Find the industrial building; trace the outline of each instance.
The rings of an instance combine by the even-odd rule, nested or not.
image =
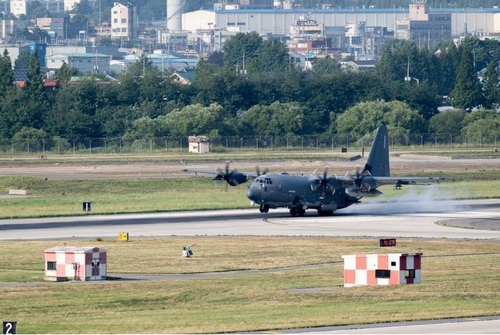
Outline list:
[[[137,38],[138,27],[137,8],[130,3],[123,4],[115,2],[111,10],[111,39],[118,39],[129,40]]]
[[[27,7],[33,2],[38,0],[0,0],[0,12],[5,13],[11,13],[17,16],[22,15],[26,15]],[[40,5],[52,13],[62,13],[66,11],[70,11],[74,9],[74,6],[81,2],[78,0],[39,0]],[[90,5],[93,7],[97,5],[98,0],[89,0]]]
[[[325,27],[334,27],[345,26],[352,22],[356,23],[363,22],[366,27],[385,27],[390,31],[395,31],[398,20],[407,20],[409,16],[409,8],[393,9],[332,9],[284,9],[262,10],[229,10],[225,9],[219,10],[200,10],[186,13],[182,15],[182,29],[194,32],[200,29],[212,29],[219,27],[245,33],[255,31],[261,34],[288,35],[292,25],[302,17],[306,16]],[[500,8],[464,8],[460,9],[442,8],[428,8],[428,14],[450,15],[451,27],[450,36],[459,36],[466,33],[479,34],[487,34],[500,33]]]
[[[46,65],[47,69],[59,70],[64,62],[71,68],[79,71],[79,73],[86,74],[109,73],[112,56],[103,54],[83,53],[85,54],[71,53],[66,54],[62,53],[49,56],[46,57]]]

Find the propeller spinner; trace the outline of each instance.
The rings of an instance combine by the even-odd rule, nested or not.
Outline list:
[[[315,175],[310,178],[311,185],[311,189],[313,192],[317,190],[320,186],[322,189],[321,198],[324,198],[329,186],[330,181],[334,179],[332,177],[328,177],[328,167],[326,167],[325,166],[322,177],[321,175]]]
[[[244,174],[234,169],[230,171],[229,166],[229,162],[226,162],[224,171],[218,168],[217,171],[218,174],[212,179],[220,181],[224,180],[226,183],[226,191],[227,189],[227,185],[236,186],[247,181],[247,176]]]

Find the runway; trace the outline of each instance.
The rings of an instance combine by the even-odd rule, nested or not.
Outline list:
[[[445,239],[491,239],[500,241],[500,200],[449,201],[433,202],[431,206],[411,202],[405,203],[373,203],[354,205],[346,210],[337,212],[331,217],[318,217],[315,210],[302,217],[291,217],[287,210],[274,210],[266,214],[259,213],[258,208],[243,210],[232,210],[121,215],[88,215],[77,217],[68,217],[33,219],[14,219],[0,220],[0,241],[17,240],[99,238],[115,238],[119,232],[128,232],[131,237],[168,236],[254,235],[269,236],[318,236],[391,237]],[[423,321],[412,323],[403,323],[387,325],[354,326],[313,329],[297,329],[275,333],[307,333],[406,334],[434,334],[497,333],[500,328],[500,319],[496,318],[489,319],[479,318],[475,320]]]
[[[116,237],[119,232],[128,232],[131,237],[167,236],[224,235],[300,236],[347,236],[439,238],[454,239],[500,239],[500,200],[479,200],[475,201],[452,201],[434,202],[434,213],[417,207],[412,208],[412,203],[404,204],[363,204],[355,205],[330,217],[317,217],[315,210],[302,217],[291,217],[286,209],[274,210],[267,214],[259,213],[258,209],[209,211],[119,215],[88,215],[77,217],[67,217],[32,219],[16,219],[0,220],[0,240],[27,240],[44,239]],[[455,221],[461,227],[483,229],[468,229],[453,227]]]

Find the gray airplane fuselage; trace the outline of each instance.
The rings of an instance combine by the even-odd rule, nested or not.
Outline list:
[[[247,188],[247,196],[254,204],[258,204],[261,213],[267,213],[269,209],[282,207],[289,208],[292,216],[303,216],[308,209],[316,209],[321,217],[332,215],[335,210],[345,208],[365,197],[375,197],[383,194],[377,188],[382,185],[393,185],[395,189],[401,189],[401,185],[427,185],[432,182],[439,182],[443,177],[390,177],[388,130],[386,124],[381,124],[378,128],[370,150],[368,158],[363,168],[353,173],[348,172],[345,176],[328,175],[328,165],[324,169],[323,174],[311,174],[265,173],[261,175],[258,167],[255,173],[230,170],[228,161],[225,170],[185,169],[185,171],[214,174],[214,180],[220,181],[224,180],[228,185],[236,186],[251,180],[254,180]]]
[[[329,191],[323,193],[321,188],[312,191],[310,175],[290,174],[266,174],[258,177],[247,187],[247,197],[252,201],[262,206],[265,205],[269,208],[276,208],[281,207],[307,209],[315,209],[327,211],[332,211],[346,207],[358,201],[359,198],[348,196],[343,188],[338,188],[335,192]]]

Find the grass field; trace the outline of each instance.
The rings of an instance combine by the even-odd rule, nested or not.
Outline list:
[[[226,188],[224,184],[217,185],[208,177],[172,178],[159,179],[155,178],[128,179],[120,180],[109,179],[89,180],[45,180],[35,177],[0,177],[0,194],[7,194],[10,188],[29,190],[29,197],[13,197],[6,199],[0,199],[0,218],[63,216],[99,214],[178,211],[216,209],[233,209],[250,208],[250,203],[245,194],[245,185]],[[456,179],[436,185],[403,187],[403,190],[394,190],[390,185],[379,188],[385,195],[375,198],[364,198],[362,202],[379,201],[383,202],[406,197],[414,197],[419,194],[421,198],[434,199],[461,199],[500,198],[500,174],[493,170],[488,178],[483,176],[475,180],[455,174]],[[82,202],[92,202],[92,213],[82,211]]]
[[[102,240],[13,241],[0,243],[0,319],[18,321],[18,333],[211,333],[278,330],[292,328],[493,315],[500,315],[500,241],[399,239],[397,248],[378,248],[376,239],[317,237],[246,237],[242,236],[180,237],[135,239],[129,242]],[[226,208],[249,208],[249,202],[245,195],[245,185],[225,189],[225,185],[215,185],[209,177],[150,179],[48,180],[32,177],[0,177],[0,194],[7,194],[10,188],[27,189],[30,196],[0,199],[0,218],[171,211]],[[403,252],[423,252],[421,285],[343,288],[342,254],[364,253]],[[108,274],[157,275],[159,280],[49,283],[44,282],[44,250],[57,245],[75,245],[76,241],[81,246],[98,246],[108,250]],[[406,187],[400,192],[388,186],[380,188],[384,196],[362,201],[390,201],[396,197],[440,199],[500,198],[500,170],[487,170],[480,173],[446,172],[447,182],[429,187]],[[228,272],[220,276],[205,275],[195,279],[161,278],[167,274],[191,274]],[[194,257],[185,258],[181,256],[182,246],[196,243]],[[236,275],[235,271],[273,269],[271,273],[249,273]],[[92,201],[92,213],[81,212],[83,201]],[[21,164],[31,164],[28,159]]]
[[[170,273],[190,273],[278,268],[274,273],[234,275],[230,272],[222,276],[184,280],[173,280],[84,282],[23,284],[11,287],[0,287],[1,296],[0,315],[5,318],[17,320],[20,333],[212,333],[278,329],[456,317],[494,315],[500,313],[500,284],[498,280],[500,248],[498,241],[460,241],[398,240],[397,248],[378,248],[376,239],[342,239],[322,237],[283,238],[277,237],[180,237],[145,239],[135,239],[130,242],[81,240],[81,245],[98,245],[108,250],[108,273],[148,273],[160,275]],[[365,287],[343,288],[342,255],[352,253],[409,252],[422,252],[422,284],[393,287]],[[20,277],[23,282],[39,282],[43,276],[43,250],[56,244],[71,244],[75,241],[37,241],[33,242],[5,242],[0,244],[1,281],[10,281]],[[181,257],[182,245],[196,243],[193,258]],[[306,269],[289,269],[299,265],[313,265]]]

